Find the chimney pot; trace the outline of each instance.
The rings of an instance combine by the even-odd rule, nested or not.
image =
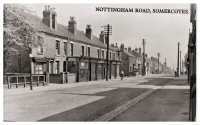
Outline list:
[[[131,51],[131,47],[129,45],[128,50],[130,53]]]
[[[92,39],[92,32],[91,25],[87,25],[86,28],[86,32],[85,36],[89,38],[90,39]]]
[[[68,31],[75,35],[76,33],[76,24],[75,17],[70,16],[70,20],[68,22]]]
[[[102,41],[100,42],[104,43],[104,32],[102,30],[99,36],[99,41]]]
[[[140,56],[142,53],[141,52],[141,48],[139,48],[139,52]]]

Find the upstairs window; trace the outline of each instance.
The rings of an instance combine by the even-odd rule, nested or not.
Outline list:
[[[38,53],[43,54],[43,45],[44,41],[43,37],[39,36],[38,39],[39,44],[38,47]]]
[[[41,44],[39,44],[38,49],[38,53],[43,54],[43,45]]]
[[[82,56],[84,56],[84,46],[82,46]]]
[[[59,55],[60,55],[60,41],[56,40],[56,54]]]
[[[68,55],[73,56],[73,43],[70,43],[70,48],[69,46],[70,52],[69,50],[70,54]]]
[[[64,55],[67,55],[67,44],[68,43],[64,42]]]
[[[115,53],[113,51],[113,60],[115,60]]]
[[[90,57],[90,47],[88,47],[88,57]]]
[[[97,49],[97,57],[100,58],[100,51],[101,50]]]
[[[102,50],[102,58],[104,58],[104,50]]]

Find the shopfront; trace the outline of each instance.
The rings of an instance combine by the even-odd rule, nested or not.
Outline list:
[[[98,58],[80,57],[68,57],[67,60],[67,68],[68,74],[70,74],[74,73],[76,77],[75,78],[76,80],[74,81],[78,82],[87,81],[91,81],[100,80],[106,78],[107,66],[106,60],[103,60]],[[119,68],[120,62],[118,61],[109,61],[108,70],[108,77],[109,79],[118,77],[119,72]]]

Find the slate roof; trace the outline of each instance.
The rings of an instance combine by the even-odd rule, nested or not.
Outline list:
[[[125,50],[124,49],[124,53],[128,55],[128,56],[135,57],[134,55]]]
[[[132,54],[136,57],[143,57],[141,55],[134,50],[132,50]]]
[[[40,32],[48,33],[48,34],[52,35],[61,36],[59,37],[69,38],[69,39],[77,41],[91,45],[93,45],[101,47],[105,49],[107,48],[107,45],[98,40],[98,37],[97,37],[93,35],[92,38],[92,39],[87,38],[84,33],[84,32],[77,30],[76,29],[76,33],[75,35],[68,31],[67,26],[65,26],[61,24],[57,23],[57,29],[55,30],[50,28],[44,24],[43,24],[41,20],[43,20],[36,17],[35,23],[37,24],[36,27]],[[117,51],[118,49],[119,48],[115,48],[111,46],[109,46],[110,51],[111,50],[113,50]]]

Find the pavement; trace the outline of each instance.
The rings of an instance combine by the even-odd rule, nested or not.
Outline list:
[[[106,81],[104,80],[96,81],[65,84],[49,84],[49,86],[44,86],[34,87],[32,92],[29,88],[22,88],[12,89],[8,90],[5,85],[4,92],[4,121],[94,121],[92,120],[100,121],[102,120],[97,120],[110,112],[109,120],[114,121],[133,121],[133,119],[128,119],[130,117],[122,118],[121,114],[125,113],[130,110],[141,102],[143,102],[150,97],[154,99],[156,95],[157,96],[162,95],[158,92],[160,91],[164,93],[163,95],[167,94],[169,89],[172,93],[178,91],[185,91],[189,89],[189,85],[179,85],[181,78],[174,78],[170,76],[162,75],[150,75],[143,77],[140,76],[136,77],[126,77],[122,82],[119,78]],[[185,105],[180,105],[183,109],[179,111],[175,119],[169,118],[163,120],[183,120],[187,121],[186,115],[182,116],[178,115],[184,111],[186,113],[187,103],[186,98],[181,97],[185,103]],[[178,96],[174,100],[178,99],[176,100],[181,104],[178,98],[182,94],[174,93]],[[167,100],[168,96],[165,98],[161,96],[160,99]],[[185,82],[185,76],[181,79]],[[154,93],[154,90],[157,94],[151,97]],[[148,104],[152,101],[148,101],[144,104]],[[163,83],[167,83],[167,85],[161,84]],[[169,107],[165,106],[166,110]],[[120,110],[120,114],[116,114],[119,112]],[[177,108],[178,105],[174,106]],[[162,120],[158,118],[157,120]],[[122,115],[126,116],[126,114]],[[150,121],[152,120],[150,117]]]

